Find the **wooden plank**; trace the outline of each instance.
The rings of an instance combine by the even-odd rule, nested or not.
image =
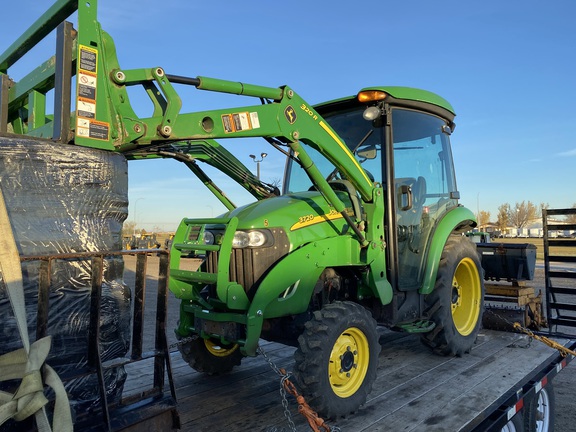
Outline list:
[[[476,371],[487,371],[495,355],[517,338],[503,337],[494,338],[483,336],[480,346],[476,347],[470,354],[459,357],[440,357],[425,351],[426,358],[422,358],[417,364],[410,365],[400,373],[400,380],[393,377],[379,376],[375,387],[366,406],[355,415],[340,426],[346,430],[365,431],[378,430],[379,425],[387,427],[391,419],[398,423],[397,417],[407,415],[407,422],[400,428],[391,427],[387,430],[403,430],[415,420],[409,418],[415,416],[419,419],[418,423],[435,416],[438,412],[426,408],[431,399],[443,396],[452,399],[462,392],[462,386],[448,386],[448,382],[455,377],[463,376],[466,382],[476,376],[482,376]]]
[[[531,366],[542,361],[542,354],[536,349],[523,350],[507,347],[523,339],[521,335],[484,331],[471,353],[459,358],[437,356],[421,345],[417,336],[411,335],[388,339],[383,335],[385,343],[380,354],[378,376],[367,402],[356,414],[329,424],[345,430],[363,431],[400,430],[449,430],[454,425],[473,421],[483,409],[500,397],[506,386],[511,387],[528,372],[511,365]],[[262,358],[245,358],[241,366],[225,376],[209,376],[192,371],[176,353],[172,357],[179,400],[179,410],[184,431],[249,431],[288,427],[282,404],[279,378]],[[292,355],[295,349],[277,344],[267,344],[266,350],[271,360],[290,371],[293,367]],[[288,405],[294,422],[299,430],[308,430],[305,421],[297,412],[296,402],[288,395]]]
[[[184,430],[197,431],[231,430],[244,431],[262,430],[268,426],[279,424],[286,426],[280,393],[280,378],[261,357],[244,359],[242,365],[229,374],[221,376],[210,376],[192,371],[187,380],[176,377],[179,406],[190,406],[194,409],[179,409]],[[280,367],[292,369],[293,363],[292,356],[294,348],[274,344],[266,349],[267,355]],[[297,412],[295,401],[289,396],[291,411],[296,425],[305,426],[304,420]]]
[[[520,287],[501,285],[485,284],[486,294],[492,295],[496,295],[512,297],[529,296],[535,296],[535,291],[533,287]]]
[[[554,354],[554,349],[535,343],[526,349],[512,347],[508,349],[510,353],[504,353],[494,365],[493,374],[485,380],[479,383],[468,392],[463,393],[457,398],[449,402],[450,403],[440,409],[448,414],[443,424],[426,430],[432,431],[459,430],[468,430],[471,428],[461,424],[461,417],[475,417],[471,423],[475,426],[484,418],[481,408],[487,407],[486,403],[495,393],[502,395],[512,390],[514,386],[523,381],[529,373],[539,366],[547,358]],[[511,368],[511,361],[513,357],[521,359],[516,366]],[[503,370],[497,369],[500,364]]]
[[[468,425],[472,424],[482,413],[483,409],[495,402],[498,396],[504,394],[525,376],[526,372],[531,370],[540,364],[542,360],[541,355],[531,355],[530,350],[539,350],[542,345],[534,345],[527,349],[517,347],[504,347],[493,352],[493,354],[485,358],[479,357],[480,362],[459,373],[447,376],[445,382],[441,378],[436,382],[437,386],[429,385],[425,392],[397,411],[386,417],[384,422],[386,430],[427,431],[456,431],[469,429]],[[522,358],[519,362],[520,367],[512,367],[511,358]],[[384,430],[383,425],[372,428],[373,431]],[[548,348],[548,353],[551,354],[552,350]]]
[[[516,347],[525,344],[524,336],[515,334],[483,330],[471,353],[460,357],[442,357],[433,354],[420,343],[418,335],[395,333],[383,330],[380,339],[382,350],[379,357],[378,375],[367,401],[354,415],[327,422],[343,430],[358,431],[399,430],[416,431],[468,430],[463,425],[481,421],[477,418],[505,392],[526,377],[528,373],[554,351],[535,342],[527,350]],[[242,359],[243,364],[224,376],[210,376],[193,371],[183,360],[178,352],[171,352],[171,358],[178,399],[178,407],[183,431],[244,431],[289,430],[280,393],[280,380],[262,356]],[[151,360],[127,366],[129,377],[124,392],[136,392],[149,387],[153,369]],[[262,345],[268,356],[277,366],[293,370],[293,355],[295,348],[262,341]],[[293,397],[288,394],[287,405],[297,430],[309,430],[306,421],[297,411],[297,405]]]

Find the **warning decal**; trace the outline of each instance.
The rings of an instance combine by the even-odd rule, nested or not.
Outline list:
[[[83,137],[101,140],[109,140],[109,127],[108,123],[95,121],[93,120],[91,121],[84,119],[79,118],[77,122],[77,130],[76,132],[78,136]]]
[[[80,117],[91,118],[91,119],[95,118],[96,110],[96,105],[95,100],[93,100],[78,98],[77,103],[77,115]]]
[[[258,113],[254,112],[240,112],[242,113],[226,114],[221,116],[225,133],[229,133],[245,131],[254,129],[260,127]]]
[[[96,75],[94,74],[83,73],[81,72],[78,76],[78,97],[90,99],[95,100],[96,98]]]
[[[80,137],[108,141],[110,134],[110,124],[96,120],[97,110],[97,75],[98,51],[91,47],[80,45],[78,59],[77,89],[76,112],[77,110],[76,135]]]
[[[250,114],[250,118],[252,126],[255,129],[260,128],[259,118],[258,117],[258,113],[254,112],[251,112]]]
[[[91,72],[95,74],[97,73],[97,59],[98,53],[96,49],[92,48],[83,45],[79,45],[79,57],[78,55],[79,62],[79,67],[80,71]]]

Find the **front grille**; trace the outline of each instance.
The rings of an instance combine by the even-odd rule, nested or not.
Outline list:
[[[187,240],[193,242],[194,242],[198,241],[202,229],[202,225],[194,225],[189,228],[188,236]]]
[[[270,229],[274,238],[274,243],[271,247],[259,248],[232,249],[229,268],[230,276],[230,280],[243,286],[249,297],[253,287],[258,284],[262,277],[268,270],[272,266],[284,256],[288,253],[290,246],[285,232],[281,229]],[[211,251],[206,254],[206,268],[209,273],[218,273],[218,264],[219,252]]]

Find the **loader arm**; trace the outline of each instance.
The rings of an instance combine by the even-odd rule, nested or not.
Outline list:
[[[5,132],[9,122],[16,133],[53,138],[62,142],[124,153],[129,153],[142,148],[185,141],[189,142],[244,137],[260,137],[276,140],[287,145],[315,185],[334,209],[342,214],[359,237],[363,246],[367,244],[361,232],[345,211],[345,206],[313,163],[306,150],[308,145],[325,156],[354,186],[366,203],[372,200],[373,185],[345,143],[313,108],[288,86],[274,88],[204,77],[184,77],[166,74],[161,67],[123,70],[119,65],[113,40],[101,27],[97,19],[97,1],[81,2],[74,0],[60,0],[45,14],[14,44],[0,56],[0,75],[3,83],[0,93],[0,132]],[[58,25],[57,54],[54,62],[46,62],[39,81],[34,72],[19,84],[7,80],[8,68],[44,37],[55,24],[66,18],[75,6],[78,11],[78,31],[72,31],[70,22]],[[259,99],[261,104],[181,114],[182,101],[171,83],[191,85],[200,90],[240,95]],[[127,89],[131,86],[140,86],[152,101],[154,108],[152,117],[139,118],[132,107]],[[57,93],[54,117],[34,114],[44,112],[36,104],[45,104],[45,98],[38,97],[39,87],[44,94],[52,79]],[[70,89],[70,72],[76,76],[76,98],[65,97],[66,89]],[[73,101],[75,108],[69,119],[63,114]]]
[[[197,140],[167,144],[163,144],[159,146],[147,146],[125,154],[128,160],[139,160],[161,158],[172,158],[185,164],[214,195],[230,210],[236,207],[224,193],[221,189],[219,189],[199,165],[197,161],[203,162],[224,173],[254,196],[258,200],[280,195],[279,188],[261,181],[232,154],[228,151],[215,140]]]

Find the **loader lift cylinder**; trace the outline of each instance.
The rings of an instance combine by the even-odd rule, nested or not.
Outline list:
[[[244,83],[205,77],[187,77],[167,74],[166,78],[172,83],[188,85],[192,85],[201,90],[213,91],[253,97],[258,97],[278,101],[282,99],[283,92],[283,88],[274,88],[249,84]]]

